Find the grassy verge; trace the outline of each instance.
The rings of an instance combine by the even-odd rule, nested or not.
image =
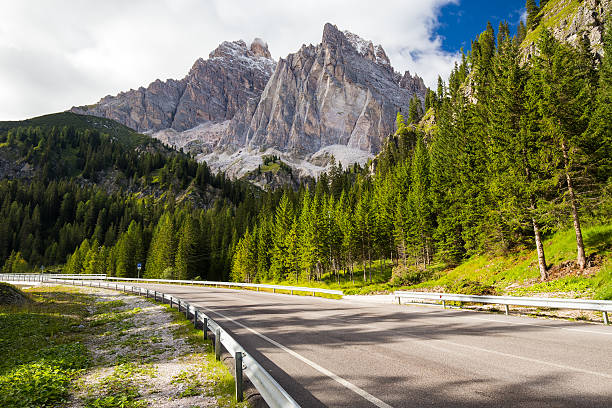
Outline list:
[[[339,279],[330,274],[324,275],[322,281],[300,282],[291,281],[277,282],[265,282],[287,285],[300,285],[312,287],[343,290],[346,295],[385,293],[399,289],[414,290],[435,290],[471,294],[508,294],[520,296],[533,295],[540,293],[559,293],[565,296],[571,296],[601,299],[612,299],[612,223],[583,227],[583,236],[587,254],[593,266],[582,272],[572,271],[571,262],[576,256],[575,232],[571,229],[559,232],[545,241],[544,246],[552,277],[547,282],[540,282],[536,250],[526,249],[503,255],[493,256],[486,254],[473,256],[454,268],[448,268],[443,264],[433,264],[426,271],[413,267],[408,269],[403,279],[395,279],[392,274],[393,265],[390,260],[374,261],[371,268],[366,264],[366,275],[372,274],[372,282],[363,279],[363,268],[360,264],[354,271],[354,280],[348,275],[340,275]]]
[[[0,353],[3,357],[0,361],[0,406],[7,408],[46,407],[57,406],[68,398],[72,382],[90,363],[89,353],[83,343],[84,327],[81,323],[89,314],[87,306],[92,303],[92,298],[75,290],[51,288],[37,288],[29,291],[30,302],[20,306],[0,306]]]
[[[234,380],[228,369],[220,362],[215,361],[211,343],[203,340],[201,331],[196,331],[182,314],[168,308],[164,309],[138,297],[126,296],[106,291],[94,294],[83,293],[81,288],[61,287],[38,287],[26,291],[27,302],[20,305],[0,306],[0,351],[3,357],[0,361],[0,408],[54,407],[74,404],[88,408],[132,408],[153,407],[167,404],[194,407],[200,405],[226,407],[246,407],[246,403],[237,404],[233,396]]]

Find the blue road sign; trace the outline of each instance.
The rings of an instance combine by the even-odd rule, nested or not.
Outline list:
[[[137,266],[138,270],[139,269],[142,267],[141,263],[138,263]]]

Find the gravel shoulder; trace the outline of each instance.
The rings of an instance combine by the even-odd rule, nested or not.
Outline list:
[[[92,358],[92,366],[77,381],[68,406],[89,408],[108,407],[158,407],[162,408],[187,407],[226,407],[243,406],[236,403],[232,395],[233,387],[233,378],[225,366],[215,360],[210,344],[202,339],[182,315],[164,305],[157,304],[140,297],[103,289],[81,288],[96,300],[89,305],[90,316],[83,323],[89,333],[84,342]]]

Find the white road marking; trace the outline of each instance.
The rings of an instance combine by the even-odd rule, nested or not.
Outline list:
[[[592,330],[577,328],[561,327],[530,323],[524,322],[517,322],[506,320],[502,320],[482,318],[470,316],[464,316],[464,318],[468,319],[484,321],[500,323],[504,323],[516,325],[523,325],[539,327],[549,329],[554,329],[572,331],[588,333],[606,335],[612,335],[612,331],[608,332]]]
[[[443,351],[448,353],[452,353],[452,351],[442,347],[438,347],[428,342],[437,342],[449,345],[462,347],[478,351],[521,360],[562,369],[600,377],[612,379],[612,375],[604,373],[588,370],[566,365],[546,361],[518,355],[496,351],[476,346],[459,343],[446,340],[436,339],[414,335],[404,333],[405,336],[420,340],[425,345],[431,348],[439,351]]]
[[[393,408],[392,406],[377,398],[355,385],[303,356],[287,347],[281,344],[259,332],[249,327],[230,317],[224,315],[212,309],[200,305],[200,307],[218,315],[232,322],[256,335],[293,356],[311,367],[349,389],[380,408]]]

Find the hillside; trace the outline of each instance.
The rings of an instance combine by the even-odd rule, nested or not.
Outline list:
[[[582,38],[587,38],[593,51],[600,59],[603,55],[603,39],[607,15],[612,11],[612,2],[608,0],[550,0],[537,10],[537,14],[533,18],[533,27],[527,27],[527,32],[521,46],[527,54],[533,54],[535,50],[535,43],[544,29],[550,30],[553,36],[558,40],[578,48]]]
[[[248,214],[254,206],[244,200],[252,200],[259,190],[246,182],[231,182],[221,174],[213,176],[205,164],[199,164],[189,156],[171,149],[151,137],[139,134],[111,120],[71,113],[60,113],[22,121],[0,123],[0,217],[5,221],[0,226],[0,261],[4,272],[22,272],[65,263],[69,255],[79,248],[93,248],[113,247],[119,243],[129,246],[129,252],[116,253],[111,265],[99,262],[87,265],[102,273],[114,273],[117,267],[124,275],[136,273],[135,263],[144,261],[151,236],[159,219],[165,216],[176,217],[176,232],[185,220],[197,221],[197,234],[205,243],[201,250],[216,252],[197,267],[201,274],[208,273],[204,266],[216,261],[212,271],[221,279],[229,261],[231,236],[245,228],[240,220],[235,225],[234,212]]]

